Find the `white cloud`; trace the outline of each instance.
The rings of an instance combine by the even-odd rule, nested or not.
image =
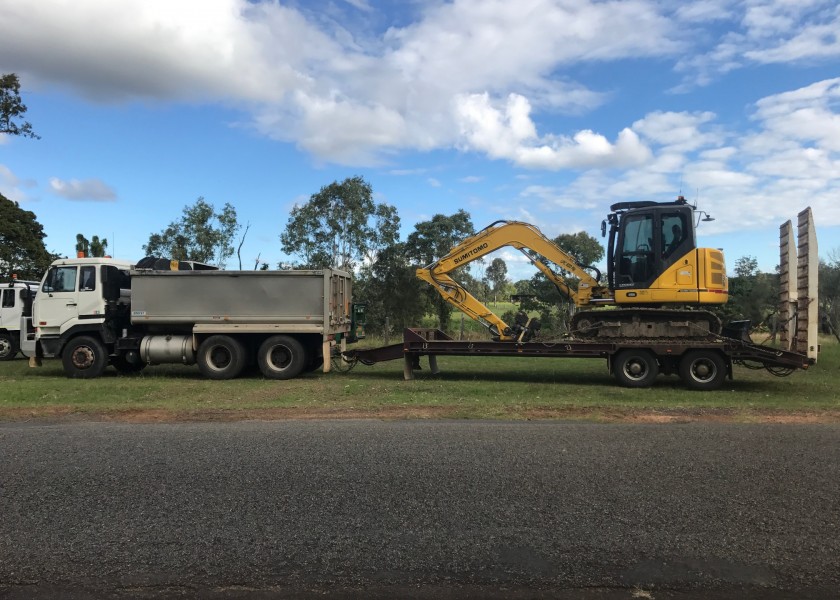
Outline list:
[[[50,179],[50,186],[54,193],[69,200],[106,202],[116,200],[117,196],[116,191],[110,186],[104,182],[95,178],[83,180],[72,179],[67,181],[54,177]]]
[[[674,91],[685,92],[695,85],[706,85],[721,73],[726,73],[752,64],[797,63],[804,61],[830,60],[840,57],[840,9],[835,0],[746,0],[742,2],[727,2],[720,0],[727,7],[719,15],[725,15],[730,28],[722,28],[718,42],[709,50],[684,57],[677,62],[677,69],[687,73],[686,80]],[[694,20],[691,11],[677,10],[676,16],[690,22]]]
[[[509,94],[503,106],[494,104],[486,93],[459,96],[456,100],[456,112],[458,117],[463,149],[484,151],[491,158],[510,160],[521,167],[555,170],[567,168],[622,167],[644,163],[651,155],[649,150],[632,130],[626,128],[620,132],[615,143],[609,142],[604,136],[588,130],[579,131],[571,137],[549,135],[540,137],[530,116],[531,106],[527,99],[517,94]]]
[[[374,9],[367,0],[343,0],[348,4],[362,11],[366,12],[370,12]]]
[[[590,199],[586,200],[569,194],[567,189],[553,186],[531,185],[520,191],[519,197],[526,199],[535,199],[539,200],[542,206],[551,209],[555,210],[559,208],[564,209],[584,209],[596,207],[598,205]]]
[[[0,163],[0,192],[6,197],[11,200],[19,203],[23,203],[29,200],[28,194],[26,193],[26,189],[35,187],[35,182],[31,180],[23,180],[16,176],[9,167]]]
[[[719,142],[720,138],[712,132],[701,131],[701,126],[711,122],[715,117],[714,113],[708,112],[687,113],[683,112],[662,112],[656,111],[633,123],[632,129],[648,139],[673,151],[684,152],[698,149]]]
[[[566,2],[562,0],[526,0],[516,4],[501,0],[457,0],[420,6],[414,22],[379,32],[346,30],[337,16],[343,9],[373,13],[370,0],[345,0],[345,4],[329,3],[330,19],[314,5],[304,10],[274,2],[239,0],[125,0],[117,4],[107,0],[79,0],[69,5],[62,0],[8,0],[0,5],[4,34],[0,40],[0,68],[11,69],[43,83],[69,86],[85,96],[109,103],[142,97],[167,101],[233,102],[252,113],[257,130],[275,139],[292,142],[322,160],[351,164],[375,164],[398,150],[448,148],[460,145],[454,99],[475,94],[499,95],[514,90],[537,109],[579,113],[603,103],[607,95],[589,89],[558,72],[562,67],[585,62],[672,55],[688,44],[657,5],[647,0]],[[529,148],[519,160],[552,166],[558,161],[549,142],[545,148]],[[587,163],[601,154],[596,148]]]
[[[639,166],[611,172],[600,168],[587,169],[565,187],[525,186],[522,199],[541,199],[544,206],[560,211],[593,204],[599,205],[624,199],[645,199],[664,200],[681,194],[702,200],[703,209],[714,214],[717,220],[703,226],[706,234],[716,234],[742,231],[750,228],[777,225],[807,206],[812,206],[820,227],[840,224],[840,109],[840,77],[759,99],[754,105],[752,129],[746,132],[726,131],[713,113],[650,113],[632,125],[650,146],[654,158]]]
[[[436,188],[441,187],[441,183],[438,179],[434,178],[429,178],[428,177],[427,182],[431,187],[435,187]]]
[[[831,108],[840,102],[840,77],[818,82],[802,88],[764,98],[756,103],[757,109],[755,118],[763,122],[764,128],[769,132],[778,136],[780,140],[794,140],[813,143],[817,147],[832,151],[840,151],[840,114],[835,113]]]

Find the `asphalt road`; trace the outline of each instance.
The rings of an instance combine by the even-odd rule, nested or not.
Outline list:
[[[447,598],[836,598],[840,583],[840,427],[833,425],[608,424],[469,422],[290,421],[151,425],[84,423],[0,425],[0,598],[270,597]]]

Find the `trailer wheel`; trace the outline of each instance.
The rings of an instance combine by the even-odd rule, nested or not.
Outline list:
[[[68,341],[62,352],[62,363],[66,375],[71,378],[95,378],[101,376],[108,364],[107,350],[97,338],[86,336],[80,336]]]
[[[266,378],[275,379],[290,379],[299,375],[307,364],[307,354],[302,344],[295,338],[283,335],[277,335],[266,339],[259,348],[257,359],[260,369]]]
[[[0,332],[0,360],[10,360],[14,358],[18,351],[16,340],[13,335],[7,332]]]
[[[702,350],[694,350],[686,353],[681,359],[679,367],[680,377],[687,387],[694,390],[717,390],[723,383],[727,373],[725,360],[720,354],[714,351]]]
[[[613,357],[613,372],[617,380],[622,386],[634,388],[650,387],[660,371],[655,357],[649,352],[645,350],[626,349],[619,352]]]
[[[197,363],[202,374],[209,379],[222,380],[235,378],[241,373],[245,365],[247,356],[246,350],[239,340],[225,335],[214,335],[205,339],[199,346],[197,356]]]

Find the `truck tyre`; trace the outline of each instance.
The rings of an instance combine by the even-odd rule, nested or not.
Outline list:
[[[704,391],[715,390],[721,387],[727,375],[727,367],[724,358],[717,352],[710,350],[694,350],[686,353],[680,360],[679,369],[680,378],[689,389]]]
[[[651,386],[659,373],[659,368],[656,358],[648,351],[640,349],[626,349],[617,353],[613,358],[613,373],[618,382],[625,387],[642,388]]]
[[[295,338],[283,335],[277,335],[266,339],[260,346],[257,357],[259,368],[265,377],[271,379],[290,379],[299,375],[308,364],[308,356],[302,344]]]
[[[86,336],[79,336],[69,341],[65,346],[62,352],[62,364],[67,377],[88,379],[101,376],[108,364],[108,357],[106,349],[97,338]]]
[[[10,360],[14,358],[18,351],[17,342],[14,336],[7,332],[0,332],[0,360]]]
[[[216,380],[222,380],[235,378],[241,373],[246,363],[247,354],[245,348],[239,340],[225,335],[214,335],[207,338],[198,346],[197,363],[201,372],[205,377]]]

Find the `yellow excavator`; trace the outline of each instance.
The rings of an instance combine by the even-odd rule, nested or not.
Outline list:
[[[602,236],[608,236],[606,278],[595,267],[582,265],[540,232],[536,226],[518,221],[496,221],[455,247],[437,261],[416,271],[417,276],[432,285],[446,301],[488,328],[494,340],[523,343],[531,340],[540,328],[537,319],[520,318],[512,325],[507,324],[450,276],[454,270],[504,247],[518,248],[579,310],[571,320],[571,335],[582,338],[667,339],[701,339],[720,334],[721,322],[715,314],[699,308],[726,303],[729,296],[723,253],[719,249],[697,248],[695,208],[681,196],[674,202],[637,201],[613,204],[602,226]],[[577,280],[575,288],[557,271],[561,271]]]

